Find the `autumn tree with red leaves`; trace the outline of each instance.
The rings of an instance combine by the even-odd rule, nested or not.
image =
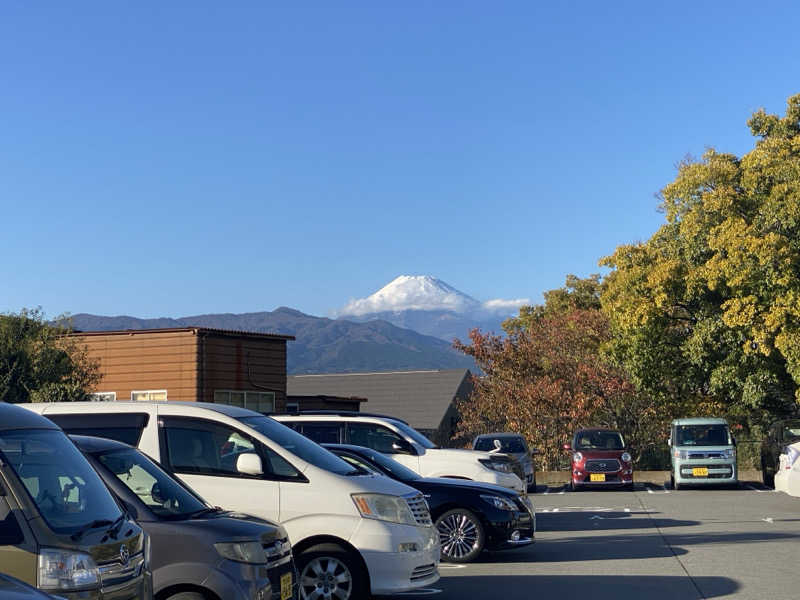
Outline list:
[[[649,445],[659,430],[666,431],[665,419],[648,400],[639,394],[621,369],[602,357],[602,348],[611,336],[608,320],[591,298],[599,298],[601,283],[597,276],[588,279],[568,278],[566,288],[546,293],[547,302],[541,307],[523,309],[519,317],[504,324],[508,334],[504,336],[472,330],[469,344],[456,340],[455,347],[474,359],[484,375],[474,377],[474,393],[459,405],[461,417],[456,436],[465,441],[478,434],[496,431],[513,431],[523,434],[530,445],[540,449],[539,468],[555,468],[563,462],[562,444],[570,441],[572,433],[578,428],[592,426],[620,429],[636,456]]]

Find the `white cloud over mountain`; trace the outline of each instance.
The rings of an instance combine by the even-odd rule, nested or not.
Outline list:
[[[506,300],[502,299],[494,299],[483,303],[454,288],[441,280],[430,276],[412,276],[402,275],[371,295],[365,298],[352,300],[337,312],[337,316],[361,316],[374,313],[414,310],[424,311],[431,310],[444,310],[462,314],[476,314],[509,315],[516,314],[520,306],[530,304],[530,300],[526,298]]]

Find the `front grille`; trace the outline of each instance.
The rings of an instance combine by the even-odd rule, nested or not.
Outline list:
[[[720,459],[727,458],[720,452],[688,452],[688,458],[691,460],[716,459]]]
[[[428,564],[415,568],[412,573],[410,580],[413,582],[422,579],[428,578],[436,573],[436,564]]]
[[[603,473],[618,472],[621,468],[621,463],[616,459],[597,459],[586,461],[585,470],[588,472]]]
[[[141,574],[144,561],[143,553],[139,553],[129,559],[127,563],[123,565],[120,561],[98,565],[102,589],[115,587],[125,583],[137,577]]]
[[[432,521],[428,505],[422,494],[415,494],[417,495],[405,496],[408,505],[418,525],[423,526],[432,526]]]
[[[292,548],[288,538],[282,538],[269,543],[261,544],[267,556],[267,561],[268,569],[272,569],[292,561]]]

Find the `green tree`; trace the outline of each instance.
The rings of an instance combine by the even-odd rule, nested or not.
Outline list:
[[[630,373],[636,385],[672,411],[682,415],[722,413],[746,425],[762,425],[774,417],[796,411],[800,378],[800,94],[789,99],[785,117],[756,112],[748,123],[757,140],[754,149],[741,158],[709,149],[699,161],[685,160],[679,165],[677,177],[659,194],[667,222],[646,242],[621,246],[601,263],[611,268],[601,296],[603,310],[610,318],[614,334],[607,347],[612,357]]]
[[[0,315],[0,401],[12,403],[33,402],[72,401],[85,399],[88,391],[99,379],[98,366],[89,359],[84,348],[80,347],[73,338],[66,336],[70,329],[64,325],[53,325],[46,322],[40,310],[23,310],[18,314]]]

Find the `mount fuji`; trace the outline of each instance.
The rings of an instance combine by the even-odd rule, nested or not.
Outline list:
[[[508,300],[498,299],[481,302],[434,277],[426,275],[411,276],[401,275],[379,290],[366,298],[352,300],[336,313],[337,317],[358,322],[366,322],[374,320],[385,320],[397,326],[449,341],[455,338],[465,339],[470,330],[477,327],[487,331],[499,331],[502,321],[518,312],[519,308],[530,303],[528,298]]]

